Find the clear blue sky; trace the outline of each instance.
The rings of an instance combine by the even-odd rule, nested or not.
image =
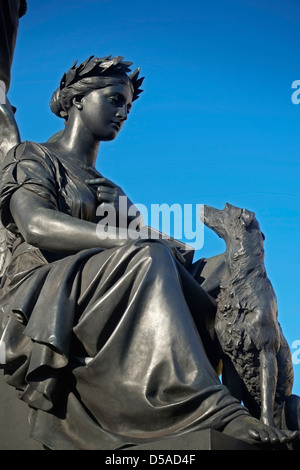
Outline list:
[[[254,210],[265,235],[266,268],[277,295],[280,321],[294,356],[295,381],[294,392],[300,395],[300,324],[299,289],[300,192],[299,188],[300,150],[300,105],[292,104],[292,83],[300,78],[299,41],[300,37],[300,8],[298,0],[49,0],[28,0],[28,14],[21,20],[9,98],[18,109],[17,118],[23,139],[41,142],[63,127],[63,121],[51,114],[48,103],[63,74],[77,60],[82,61],[90,56],[121,55],[134,62],[145,76],[144,92],[136,103],[121,133],[114,142],[101,145],[97,167],[101,173],[120,184],[135,202],[149,205],[156,203],[207,204],[222,208],[226,202]],[[223,242],[212,232],[205,230],[205,242],[197,257],[210,256],[224,251]],[[294,341],[299,341],[299,345],[292,349]]]

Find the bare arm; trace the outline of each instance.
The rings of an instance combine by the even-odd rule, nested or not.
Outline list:
[[[21,187],[11,196],[10,207],[11,214],[21,234],[28,243],[41,249],[54,252],[63,252],[70,253],[79,251],[90,248],[99,247],[107,249],[123,245],[126,241],[126,239],[107,237],[101,241],[97,235],[96,230],[97,224],[79,219],[50,208],[46,201],[36,194],[26,189]]]

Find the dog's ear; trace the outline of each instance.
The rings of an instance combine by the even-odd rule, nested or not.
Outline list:
[[[240,219],[245,226],[247,227],[253,222],[255,217],[255,213],[251,211],[244,209],[243,208],[240,215]]]

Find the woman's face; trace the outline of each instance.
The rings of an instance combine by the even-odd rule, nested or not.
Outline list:
[[[133,95],[130,86],[126,84],[118,84],[116,85],[94,90],[81,98],[80,115],[81,121],[86,130],[97,140],[102,141],[106,141],[113,140],[121,129],[131,108]]]

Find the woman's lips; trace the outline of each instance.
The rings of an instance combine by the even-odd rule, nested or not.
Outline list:
[[[112,123],[111,123],[114,128],[119,131],[121,126],[121,123],[119,122],[112,121]]]

